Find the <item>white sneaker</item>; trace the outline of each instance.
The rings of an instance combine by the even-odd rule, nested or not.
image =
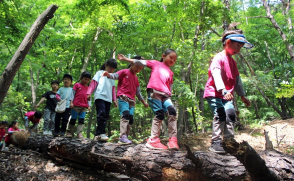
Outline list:
[[[49,129],[47,133],[48,133],[49,136],[50,134],[52,137],[52,131],[50,130]]]
[[[108,141],[109,137],[107,136],[105,135],[107,134],[102,134],[95,136],[95,139],[93,140],[104,141]]]
[[[43,133],[43,135],[48,135],[48,131],[44,130]]]

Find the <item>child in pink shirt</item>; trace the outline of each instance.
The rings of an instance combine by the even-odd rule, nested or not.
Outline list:
[[[10,138],[13,133],[17,131],[20,131],[20,129],[18,129],[18,122],[16,121],[12,121],[12,122],[9,127],[8,132],[8,134],[5,138],[5,142],[8,147],[11,142],[11,138]]]
[[[103,76],[106,76],[111,79],[115,79],[118,80],[117,90],[118,104],[119,109],[121,117],[120,128],[120,134],[119,143],[124,144],[130,144],[133,142],[128,139],[128,136],[130,132],[131,126],[133,123],[133,119],[135,108],[136,101],[135,100],[135,95],[137,96],[139,100],[143,103],[145,107],[148,107],[148,105],[144,100],[140,92],[140,87],[138,79],[139,78],[135,75],[138,73],[144,68],[144,66],[136,65],[132,62],[128,69],[124,69],[119,71],[115,73],[109,73],[106,71],[103,72]],[[138,58],[141,59],[141,56]]]
[[[205,86],[204,97],[207,101],[211,109],[214,113],[213,123],[212,128],[212,141],[211,146],[208,150],[218,153],[225,153],[225,152],[221,144],[222,139],[221,138],[223,133],[225,138],[234,137],[234,130],[233,125],[236,116],[234,106],[232,101],[234,97],[233,94],[234,89],[238,95],[241,96],[241,100],[245,103],[246,106],[250,106],[250,102],[245,96],[245,94],[238,70],[236,62],[232,57],[232,55],[238,54],[243,46],[246,48],[251,48],[254,46],[248,42],[245,38],[245,36],[235,31],[229,31],[225,33],[222,39],[224,50],[216,55],[213,59],[209,68],[208,73],[209,78]]]
[[[30,127],[30,131],[34,131],[35,132],[37,131],[37,127],[39,123],[41,118],[42,118],[42,113],[38,111],[34,112],[36,111],[29,111],[31,112],[27,112],[25,115],[25,129],[28,130],[30,120],[33,124],[34,125]]]
[[[149,105],[153,111],[155,115],[153,119],[151,131],[151,137],[147,141],[146,146],[150,148],[157,149],[173,149],[177,150],[179,148],[177,142],[177,130],[176,111],[170,98],[172,94],[173,73],[169,68],[174,65],[177,59],[177,55],[175,51],[171,49],[167,49],[162,55],[161,61],[152,60],[148,61],[144,60],[136,60],[127,58],[123,55],[119,54],[118,59],[141,65],[146,66],[151,69],[151,73],[149,82],[147,86],[148,99]],[[159,138],[162,121],[166,112],[168,112],[168,119],[169,137],[168,147],[162,144],[161,143]]]
[[[91,102],[87,100],[87,97],[88,85],[91,79],[91,75],[90,73],[85,71],[81,75],[80,82],[76,83],[73,88],[72,90],[72,94],[70,98],[71,117],[70,121],[68,125],[66,137],[72,137],[72,131],[75,125],[76,121],[78,117],[77,135],[78,138],[84,138],[82,134],[82,132],[84,125],[84,121],[87,109],[90,111]]]

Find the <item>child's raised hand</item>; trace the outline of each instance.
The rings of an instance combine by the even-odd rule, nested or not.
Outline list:
[[[106,76],[109,77],[109,73],[106,71],[105,70],[102,74],[102,76]]]
[[[118,54],[117,57],[119,60],[125,60],[127,58],[122,54]]]

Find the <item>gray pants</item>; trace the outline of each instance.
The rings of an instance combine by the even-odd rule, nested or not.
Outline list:
[[[222,134],[224,138],[234,138],[234,129],[233,122],[234,124],[236,118],[234,106],[232,101],[227,101],[219,98],[211,97],[206,99],[211,109],[214,113],[214,115],[212,127],[212,142],[218,141],[222,140],[221,139]]]
[[[43,130],[46,131],[48,130],[46,129],[52,130],[50,131],[54,131],[55,127],[55,118],[56,112],[54,111],[52,111],[46,108],[44,111],[44,115],[43,120],[44,118],[44,123]]]

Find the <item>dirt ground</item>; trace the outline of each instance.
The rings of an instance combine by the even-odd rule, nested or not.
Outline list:
[[[46,180],[67,181],[83,181],[94,180],[101,181],[108,180],[106,181],[124,180],[126,179],[118,179],[114,175],[117,173],[111,173],[81,165],[77,165],[73,163],[69,163],[63,160],[55,159],[49,156],[44,156],[37,152],[29,150],[23,150],[10,146],[8,152],[0,152],[0,180],[7,181],[13,181],[17,180],[22,181]],[[293,155],[294,151],[294,134],[292,134],[294,130],[294,119],[290,119],[286,120],[276,120],[272,121],[267,125],[265,125],[261,128],[251,128],[245,125],[245,129],[237,131],[235,135],[235,139],[240,142],[244,140],[248,142],[257,152],[265,150],[265,145],[264,130],[268,131],[269,136],[276,150],[283,152],[287,154]],[[206,133],[204,134],[190,135],[182,138],[181,143],[181,150],[185,151],[183,144],[188,144],[193,151],[207,151],[210,146],[211,137],[211,133]],[[132,178],[127,180],[138,180],[133,178]],[[164,143],[168,140],[164,140],[162,142]]]
[[[251,128],[247,125],[244,130],[239,130],[235,132],[235,139],[239,142],[246,141],[258,152],[265,150],[265,143],[264,130],[268,132],[269,137],[272,142],[275,149],[282,152],[290,155],[294,155],[294,119],[289,119],[285,120],[277,120],[271,121],[266,125],[262,126],[262,128]],[[207,151],[211,144],[211,133],[206,133],[204,134],[199,134],[194,136],[190,136],[182,138],[182,142],[189,145],[193,151]]]

